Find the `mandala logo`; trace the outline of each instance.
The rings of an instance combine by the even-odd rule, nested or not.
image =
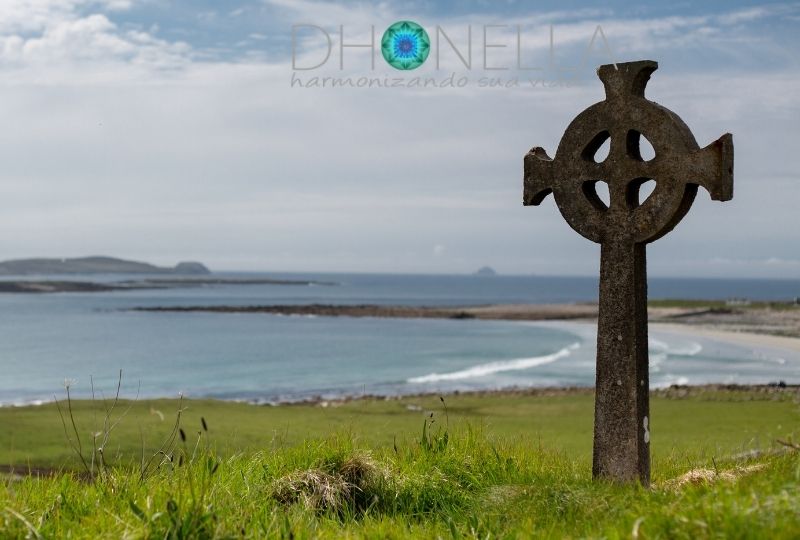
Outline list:
[[[389,26],[383,35],[381,43],[381,53],[388,64],[397,69],[404,70],[411,70],[415,69],[424,63],[430,53],[430,40],[426,31],[417,23],[410,21],[399,21]]]

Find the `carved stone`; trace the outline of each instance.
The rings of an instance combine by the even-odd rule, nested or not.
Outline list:
[[[638,480],[647,486],[650,475],[649,444],[650,438],[647,311],[646,245],[673,230],[690,208],[700,185],[705,188],[714,200],[727,201],[733,196],[733,142],[730,133],[701,149],[687,126],[676,114],[644,97],[645,86],[658,64],[651,60],[600,66],[597,73],[605,88],[606,98],[581,112],[567,128],[552,160],[541,147],[534,147],[524,158],[524,205],[538,205],[551,192],[563,217],[575,231],[590,240],[601,244],[601,255],[593,464],[593,475],[623,482]],[[639,149],[642,135],[652,144],[656,157],[644,160]],[[607,207],[598,195],[595,187],[600,180],[607,183],[611,202]],[[650,178],[657,184],[648,198],[640,204],[639,189]],[[596,162],[595,153],[608,138],[610,142],[609,154],[601,163]]]

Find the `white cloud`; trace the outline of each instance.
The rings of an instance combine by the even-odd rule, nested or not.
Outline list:
[[[79,11],[84,8],[114,11],[122,11],[130,9],[134,3],[130,0],[4,0],[0,14],[0,33],[4,34],[15,33],[40,32],[54,24],[79,17]]]
[[[111,11],[128,9],[133,3],[120,0],[37,0],[32,2],[16,1],[5,4],[0,9],[0,64],[6,72],[6,84],[13,84],[25,80],[39,82],[45,81],[72,84],[86,80],[93,83],[105,78],[112,81],[122,71],[129,71],[173,68],[185,65],[189,60],[190,46],[181,42],[169,42],[144,31],[120,29],[105,13],[98,12],[83,14],[85,8],[103,9]]]
[[[599,82],[571,89],[430,91],[310,90],[289,88],[289,63],[256,61],[207,62],[188,45],[116,24],[111,4],[40,2],[26,12],[0,9],[0,109],[6,129],[0,131],[0,162],[2,166],[0,228],[6,232],[5,252],[12,256],[110,252],[168,263],[194,257],[219,268],[243,268],[424,271],[433,251],[437,271],[470,271],[487,263],[516,272],[594,273],[598,249],[567,228],[550,199],[539,208],[521,207],[521,158],[532,145],[544,145],[552,154],[565,127],[578,111],[603,97]],[[795,68],[762,73],[726,70],[687,75],[677,63],[667,61],[651,80],[648,95],[682,115],[704,145],[730,130],[736,141],[736,199],[721,206],[702,195],[677,231],[650,248],[652,273],[757,274],[769,266],[778,275],[798,275],[792,264],[706,265],[709,257],[792,260],[800,184],[794,181],[800,162],[795,148],[800,75]],[[628,53],[635,54],[654,36],[677,40],[685,28],[697,29],[697,40],[715,20],[672,18],[631,23],[609,20],[602,23],[612,43],[630,42]],[[311,14],[356,25],[395,16],[391,6],[343,6],[280,2],[289,19]],[[556,30],[558,39],[581,46],[593,33],[595,22],[565,18]],[[544,31],[530,47],[548,46],[547,18],[531,21]],[[464,16],[441,21],[454,27],[470,18]]]

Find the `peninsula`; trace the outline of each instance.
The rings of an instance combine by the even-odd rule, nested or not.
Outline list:
[[[78,258],[39,258],[11,260],[0,262],[0,293],[45,293],[125,291],[141,289],[160,289],[236,285],[290,285],[309,286],[314,285],[333,286],[339,283],[325,281],[270,278],[234,278],[214,276],[206,266],[198,262],[181,262],[173,267],[161,267],[148,263],[103,256],[93,256]],[[113,274],[138,275],[132,279],[89,281],[78,280],[72,277],[94,274]],[[64,276],[63,279],[40,279],[21,276],[52,276]],[[20,275],[20,279],[13,278]]]
[[[90,256],[77,258],[37,258],[10,260],[0,262],[0,275],[58,275],[81,274],[164,274],[187,275],[207,275],[211,273],[206,266],[198,262],[181,262],[173,267],[161,267],[147,263],[127,260],[105,256]]]

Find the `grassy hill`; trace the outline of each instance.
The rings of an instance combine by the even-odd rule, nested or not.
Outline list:
[[[800,413],[794,392],[699,390],[686,395],[662,394],[652,398],[653,487],[617,486],[590,480],[592,394],[586,393],[461,395],[446,398],[446,405],[434,397],[355,401],[341,404],[264,407],[209,401],[184,401],[180,421],[185,441],[175,428],[176,400],[137,401],[112,432],[103,450],[105,468],[95,452],[94,479],[89,479],[65,442],[64,429],[54,406],[0,409],[0,462],[21,467],[67,467],[76,472],[61,471],[42,477],[7,474],[0,488],[0,537],[266,538],[360,537],[371,538],[621,537],[652,538],[791,538],[800,535],[800,453],[784,445],[797,431]],[[103,432],[104,411],[100,403],[75,402],[74,417],[85,457],[91,457],[91,431]],[[114,419],[130,404],[122,402],[113,410]],[[73,432],[67,415],[67,433]]]

